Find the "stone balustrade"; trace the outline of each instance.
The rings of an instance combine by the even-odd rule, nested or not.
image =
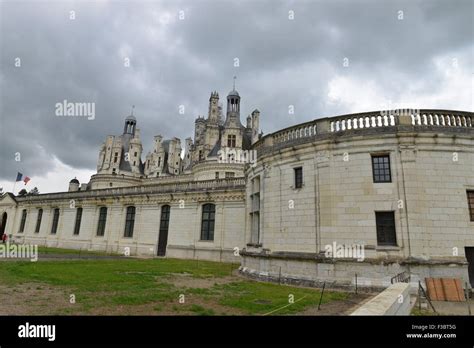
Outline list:
[[[266,148],[275,146],[280,147],[284,147],[286,143],[289,145],[304,139],[309,140],[325,136],[323,135],[337,134],[348,131],[355,131],[374,128],[383,128],[401,126],[426,127],[446,127],[469,128],[474,129],[474,113],[470,112],[445,110],[408,110],[397,109],[395,110],[390,110],[359,113],[318,119],[289,127],[267,135],[263,137],[252,146],[256,150],[262,150]]]

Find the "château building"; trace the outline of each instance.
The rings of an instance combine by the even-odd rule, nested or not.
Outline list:
[[[446,110],[389,110],[320,118],[264,135],[259,131],[260,113],[256,109],[247,116],[245,126],[240,121],[241,99],[235,88],[228,94],[225,118],[217,91],[210,94],[208,117],[198,117],[195,122],[194,139],[187,138],[183,146],[178,138],[164,139],[162,135],[155,135],[153,148],[144,156],[136,116],[126,117],[122,135],[108,135],[99,150],[96,174],[86,184],[72,178],[68,191],[20,197],[7,193],[0,197],[0,234],[8,233],[14,242],[121,253],[128,249],[132,255],[144,255],[240,262],[242,275],[265,280],[313,285],[325,282],[333,286],[353,286],[356,278],[359,286],[384,287],[397,275],[404,272],[415,282],[430,276],[458,277],[474,283],[474,113]]]

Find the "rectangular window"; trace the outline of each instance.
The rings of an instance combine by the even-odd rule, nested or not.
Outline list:
[[[59,217],[59,208],[55,208],[54,211],[53,215],[53,219],[51,231],[51,234],[56,234],[57,232]]]
[[[259,244],[259,236],[260,218],[259,214],[260,208],[260,177],[255,177],[257,178],[252,179],[250,201],[251,206],[250,209],[250,220],[251,238],[250,242],[253,244]]]
[[[474,221],[474,190],[472,191],[467,191],[468,204],[470,217],[470,221]]]
[[[36,225],[35,229],[35,233],[39,233],[42,219],[43,211],[43,209],[39,209],[38,212]]]
[[[215,172],[215,179],[219,179],[219,172]]]
[[[236,135],[228,135],[228,141],[227,143],[228,147],[236,147]]]
[[[81,208],[77,208],[75,224],[74,230],[73,234],[75,235],[79,235],[80,229],[81,224],[82,214],[83,209]]]
[[[373,183],[382,183],[391,182],[390,156],[388,155],[372,155]]]
[[[296,189],[301,188],[302,188],[303,184],[303,168],[301,167],[296,167],[298,168],[294,168],[294,186]]]
[[[134,224],[135,216],[135,207],[133,206],[131,206],[127,208],[126,219],[124,235],[124,237],[130,238],[133,237]]]
[[[215,212],[215,205],[213,204],[204,204],[202,207],[202,217],[201,236],[201,240],[209,241],[213,241],[214,239]]]
[[[100,209],[98,225],[97,232],[97,236],[104,236],[105,232],[106,221],[107,217],[107,208],[105,207],[101,207]]]
[[[26,222],[27,213],[26,209],[23,209],[22,214],[20,226],[19,231],[19,233],[23,233],[24,231],[25,226]]]
[[[115,152],[114,157],[114,163],[116,163],[118,159],[118,154],[119,153]]]
[[[235,173],[233,172],[225,172],[225,178],[231,178],[235,177]]]
[[[388,212],[375,212],[376,218],[376,226],[377,240],[377,244],[381,246],[396,246],[397,244],[396,240],[395,221],[394,211],[390,211]]]

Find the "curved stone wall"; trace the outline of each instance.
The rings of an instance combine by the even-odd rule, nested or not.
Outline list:
[[[467,191],[474,190],[474,113],[440,110],[421,110],[415,113],[377,112],[342,116],[317,120],[285,129],[262,138],[255,146],[258,152],[257,165],[247,170],[247,197],[255,197],[247,200],[246,233],[246,247],[243,251],[242,271],[252,276],[273,280],[316,282],[327,281],[346,286],[353,284],[355,278],[369,286],[384,286],[390,283],[390,278],[403,271],[410,271],[417,280],[429,275],[459,276],[468,281],[465,247],[474,247],[474,222],[470,218]],[[374,182],[372,156],[388,156],[390,165],[390,182]],[[394,214],[394,243],[385,243],[376,237],[386,228],[386,222],[376,220],[385,213]],[[302,168],[302,188],[295,187],[295,168]],[[348,246],[359,252],[358,257],[348,254]],[[328,251],[339,249],[341,253],[334,257]],[[259,188],[255,190],[255,181],[259,181]]]

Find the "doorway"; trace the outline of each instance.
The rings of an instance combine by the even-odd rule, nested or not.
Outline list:
[[[159,236],[157,252],[157,256],[165,256],[166,252],[167,243],[168,237],[169,222],[170,214],[170,207],[169,205],[165,205],[161,207],[160,227],[159,230]]]
[[[465,247],[465,252],[466,258],[468,262],[468,271],[469,279],[471,287],[474,287],[474,247]]]
[[[5,211],[2,216],[1,222],[0,225],[0,240],[1,238],[5,232],[6,225],[7,221],[7,214]]]

